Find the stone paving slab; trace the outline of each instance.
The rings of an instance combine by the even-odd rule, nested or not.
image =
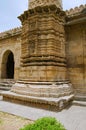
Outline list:
[[[54,112],[41,109],[29,107],[27,106],[17,104],[6,102],[1,100],[0,103],[0,111],[6,112],[9,113],[23,117],[27,118],[31,120],[35,120],[42,117],[47,116],[51,116],[56,118],[57,119],[65,126],[66,130],[86,130],[86,107],[76,106],[72,106],[69,108],[62,110],[64,111],[58,112]]]

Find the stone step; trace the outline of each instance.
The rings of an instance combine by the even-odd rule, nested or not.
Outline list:
[[[0,90],[7,90],[7,91],[11,89],[11,87],[10,86],[6,87],[8,86],[0,86]]]
[[[62,92],[61,90],[60,92],[56,90],[56,92],[51,90],[52,91],[47,91],[47,88],[46,91],[39,91],[41,90],[37,91],[34,89],[32,90],[34,91],[27,89],[29,90],[24,90],[20,89],[22,90],[18,89],[20,90],[16,89],[17,90],[13,91],[12,90],[11,88],[11,92],[15,92],[16,93],[22,95],[30,96],[39,97],[52,97],[57,98],[63,96],[71,95],[72,93],[69,91],[65,91],[64,88]]]
[[[11,91],[12,92],[17,93],[18,94],[30,96],[43,97],[52,97],[56,98],[60,97],[64,96],[62,97],[70,95],[74,92],[73,91],[70,84],[56,85],[55,84],[51,85],[47,85],[41,84],[43,85],[37,84],[39,85],[33,84],[34,85],[30,84],[24,84],[16,83],[12,86]]]
[[[86,103],[86,96],[85,95],[81,96],[79,95],[77,95],[73,98],[77,101],[85,101]]]
[[[0,83],[0,90],[10,90],[13,84],[8,84]]]
[[[0,83],[0,86],[12,86],[14,84],[8,83]]]
[[[17,94],[9,91],[5,91],[7,92],[2,92],[1,95],[3,96],[3,100],[11,102],[18,103],[31,106],[34,107],[45,109],[52,110],[56,111],[61,110],[67,106],[69,103],[70,105],[71,100],[72,100],[74,95],[66,96],[57,98],[49,97],[51,98],[47,97],[39,97],[29,96]]]
[[[16,90],[16,92],[14,91],[16,93],[22,95],[30,96],[39,97],[52,97],[57,98],[62,96],[69,95],[69,92],[67,93],[68,92],[60,93],[61,94],[57,93],[51,92],[50,93],[46,91],[47,92],[42,92],[28,91],[22,91],[18,90],[20,91]],[[70,94],[71,94],[71,93],[70,92]]]
[[[82,106],[86,107],[86,102],[84,101],[73,101],[72,104],[78,106]]]
[[[0,79],[0,90],[10,90],[12,86],[15,82],[15,80],[11,79]]]

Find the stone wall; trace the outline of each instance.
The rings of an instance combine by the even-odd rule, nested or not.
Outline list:
[[[21,37],[20,35],[21,31],[20,27],[18,30],[18,28],[16,29],[12,29],[14,30],[7,31],[3,33],[0,33],[0,78],[6,78],[6,74],[5,74],[6,72],[5,67],[3,67],[6,62],[8,57],[8,53],[11,52],[13,53],[14,59],[14,79],[19,79],[19,75],[20,63],[21,49]]]
[[[66,41],[67,39],[66,46],[67,61],[68,65],[68,71],[71,83],[73,84],[74,89],[77,94],[85,95],[86,93],[86,22],[84,21],[83,23],[71,25],[67,27],[66,28]]]

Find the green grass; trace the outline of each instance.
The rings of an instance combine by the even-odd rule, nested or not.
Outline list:
[[[3,122],[0,118],[0,124],[1,126]]]

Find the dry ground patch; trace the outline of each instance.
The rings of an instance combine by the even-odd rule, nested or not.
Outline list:
[[[32,123],[34,121],[31,121],[27,119],[17,116],[12,115],[7,113],[1,112],[0,113],[0,130],[20,130],[18,129],[24,126],[24,125]]]

